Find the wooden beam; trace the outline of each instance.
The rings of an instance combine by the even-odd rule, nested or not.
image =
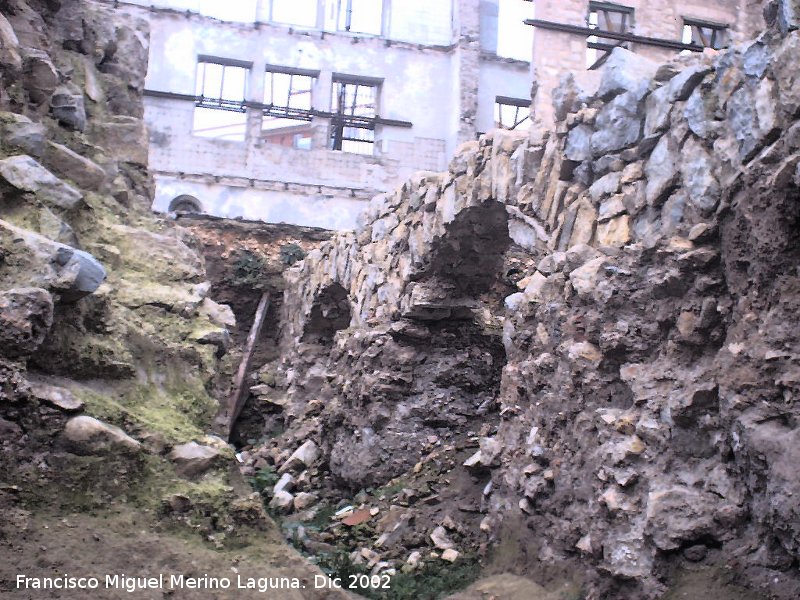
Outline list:
[[[527,24],[538,28],[562,32],[586,37],[593,36],[605,39],[613,39],[640,44],[677,50],[689,50],[695,52],[702,52],[704,47],[693,44],[686,44],[679,41],[641,36],[629,33],[621,33],[581,26],[572,25],[536,19],[529,19],[524,21]]]
[[[143,96],[187,101],[191,101],[197,104],[201,101],[201,97],[185,94],[149,89],[144,89]],[[411,128],[414,124],[412,122],[375,116],[370,118],[365,117],[360,119],[370,124],[384,125],[394,127]],[[301,115],[300,120],[310,120],[311,117],[334,118],[341,115],[327,111],[322,111],[313,109],[289,109],[299,116]],[[229,103],[237,109],[241,109],[252,108],[260,110],[271,110],[273,106],[258,102],[245,100],[241,101],[229,101]],[[207,106],[207,108],[218,108],[225,110],[224,108],[216,106]],[[286,118],[292,118],[287,112]]]
[[[226,433],[229,440],[235,424],[243,408],[247,398],[245,392],[245,380],[250,367],[252,356],[262,328],[265,317],[269,307],[269,293],[264,291],[255,314],[254,320],[246,342],[245,352],[234,380],[233,389],[228,402]]]

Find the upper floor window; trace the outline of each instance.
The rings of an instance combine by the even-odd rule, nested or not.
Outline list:
[[[226,59],[201,56],[198,60],[195,93],[198,106],[228,110],[245,111],[244,103],[247,89],[247,81],[251,63]]]
[[[709,22],[688,18],[684,18],[682,41],[687,44],[691,44],[707,48],[719,49],[727,47],[729,43],[729,31],[727,25]]]
[[[198,58],[195,93],[196,99],[193,130],[194,135],[240,141],[244,140],[246,124],[246,108],[245,103],[248,76],[251,63],[240,61],[204,56]]]
[[[604,31],[622,34],[628,34],[633,32],[634,8],[612,3],[591,1],[589,5],[589,13],[587,17],[587,23],[590,28],[595,29],[600,33]],[[599,68],[605,61],[616,46],[627,47],[627,41],[610,38],[605,38],[601,35],[592,35],[587,40],[587,68],[592,69]]]
[[[264,103],[262,126],[263,137],[266,142],[306,149],[311,147],[313,136],[313,129],[310,123],[312,116],[312,90],[319,73],[315,71],[293,69],[275,66],[268,66],[265,76]]]
[[[370,155],[374,153],[374,132],[377,114],[378,82],[374,80],[368,80],[334,74],[333,81],[332,108],[333,116],[331,122],[331,149]]]
[[[315,27],[317,24],[317,0],[271,0],[269,20],[304,27]]]
[[[522,99],[497,96],[495,104],[495,127],[503,129],[515,130],[524,130],[530,128],[530,109],[531,101]]]
[[[497,45],[497,55],[530,62],[532,57],[533,35],[533,28],[525,24],[524,20],[533,18],[533,3],[529,0],[500,0],[498,10]]]
[[[382,33],[383,16],[382,12],[383,0],[335,0],[329,3],[329,12],[326,16],[326,29],[334,29],[356,33],[364,33],[378,35]]]
[[[201,14],[225,21],[251,23],[255,20],[256,14],[256,0],[227,0],[225,3],[218,0],[200,0],[196,3],[197,11]]]

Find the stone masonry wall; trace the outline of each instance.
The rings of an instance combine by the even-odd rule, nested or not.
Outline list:
[[[768,33],[717,55],[705,54],[658,64],[619,49],[613,52],[596,92],[588,93],[569,80],[554,97],[555,128],[533,130],[528,138],[498,131],[462,146],[445,174],[419,173],[392,194],[376,197],[356,234],[335,237],[290,271],[282,318],[284,353],[269,394],[280,398],[289,428],[281,443],[291,445],[312,438],[323,451],[329,475],[351,489],[424,470],[432,437],[476,452],[463,464],[474,476],[483,518],[448,530],[461,531],[466,543],[487,544],[518,536],[531,573],[545,565],[570,565],[586,578],[589,598],[656,598],[671,586],[681,568],[723,568],[729,578],[771,598],[796,598],[800,592],[797,570],[800,546],[797,401],[800,390],[800,346],[796,318],[800,293],[800,161],[799,8],[796,2],[776,3]],[[475,443],[464,440],[478,430],[491,431]],[[289,452],[263,455],[281,465]],[[465,357],[451,364],[436,354]],[[502,351],[489,341],[502,338]]]

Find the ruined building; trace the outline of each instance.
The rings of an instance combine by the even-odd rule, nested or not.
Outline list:
[[[764,30],[725,49],[647,57],[636,40],[612,50],[595,77],[566,76],[553,93],[552,124],[533,123],[528,131],[495,129],[473,140],[481,124],[460,111],[452,129],[459,143],[443,170],[417,172],[373,197],[353,231],[333,232],[305,227],[152,213],[160,170],[147,159],[170,145],[152,129],[148,145],[145,99],[188,107],[182,122],[189,128],[206,97],[145,96],[152,9],[92,0],[0,0],[0,596],[14,600],[51,597],[18,583],[18,575],[127,573],[259,577],[266,573],[297,581],[290,591],[236,590],[236,597],[328,600],[353,596],[346,590],[313,587],[316,576],[355,573],[390,581],[390,588],[368,592],[379,599],[664,600],[713,597],[728,600],[796,600],[800,595],[800,271],[800,0],[763,2]],[[203,31],[203,44],[226,36],[231,45],[273,25],[248,22]],[[272,129],[272,146],[299,152],[306,131],[303,124]],[[341,117],[327,107],[309,121],[328,120],[323,139],[346,143]],[[227,401],[246,401],[230,435],[216,427]],[[147,596],[196,600],[211,590],[165,588],[146,591]],[[198,44],[189,25],[166,45],[168,58]],[[155,9],[167,21],[207,23],[210,17]],[[247,143],[212,140],[217,162]],[[264,117],[264,102],[217,113]],[[135,595],[121,588],[99,590],[97,598],[119,600]],[[383,158],[323,148],[322,154],[376,161]],[[201,68],[223,75],[231,64],[208,61]],[[86,590],[63,589],[61,599],[85,600]],[[253,332],[259,305],[267,314],[260,336]],[[185,2],[182,7],[206,11],[220,3]],[[179,152],[196,158],[200,138]],[[365,49],[378,41],[351,34]],[[352,11],[343,26],[361,28]]]
[[[531,80],[535,86],[534,115],[545,123],[553,122],[551,91],[566,72],[584,81],[596,79],[611,49],[620,46],[660,61],[680,52],[695,52],[707,47],[717,49],[747,37],[761,24],[760,3],[723,1],[674,3],[534,2],[523,0],[453,0],[400,2],[368,0],[247,0],[236,3],[134,0],[125,4],[149,7],[138,12],[151,23],[150,67],[146,81],[146,115],[151,137],[150,162],[156,174],[156,211],[188,210],[337,229],[351,229],[366,200],[388,189],[416,171],[439,171],[458,144],[494,127],[528,127]]]
[[[552,105],[552,92],[561,77],[568,73],[585,83],[597,80],[604,64],[614,47],[622,47],[655,61],[664,61],[678,53],[684,54],[702,51],[707,48],[717,50],[751,38],[763,29],[762,2],[758,0],[673,0],[607,2],[592,0],[535,0],[535,17],[525,21],[535,29],[532,64],[532,75],[537,87],[533,108],[536,116],[549,125],[553,122]]]
[[[129,3],[151,7],[137,12],[151,23],[150,66],[146,81],[146,116],[151,138],[150,163],[156,178],[155,210],[192,208],[218,215],[344,229],[354,228],[356,216],[375,193],[386,191],[417,170],[442,170],[458,144],[500,124],[511,127],[526,120],[530,99],[529,62],[505,55],[529,56],[531,31],[521,23],[528,1],[510,0],[506,4],[518,10],[510,16],[500,15],[513,26],[506,32],[519,40],[507,50],[498,40],[498,1],[487,2],[480,12],[477,0],[385,0],[264,0],[233,3],[137,0]]]

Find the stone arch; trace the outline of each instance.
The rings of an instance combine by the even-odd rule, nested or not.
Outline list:
[[[187,194],[183,194],[174,198],[169,205],[169,212],[178,212],[199,213],[203,212],[201,202],[195,197]]]
[[[348,292],[338,283],[334,282],[323,288],[315,297],[303,331],[302,341],[307,342],[327,344],[331,343],[336,332],[349,326],[351,321],[351,304]]]
[[[504,204],[491,201],[461,210],[445,228],[445,233],[433,240],[418,272],[412,276],[413,285],[408,287],[411,291],[403,316],[426,320],[437,320],[447,318],[470,318],[479,298],[492,290],[501,273],[505,254],[511,243],[508,228],[508,219]]]

